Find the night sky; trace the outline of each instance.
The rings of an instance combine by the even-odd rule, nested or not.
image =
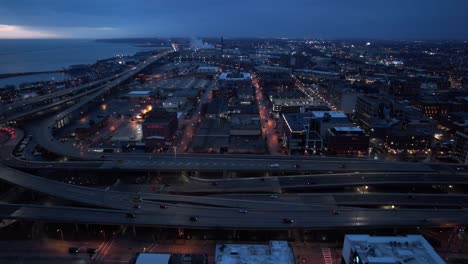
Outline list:
[[[87,38],[130,37],[173,37],[180,36],[219,37],[289,37],[322,38],[361,38],[384,39],[468,39],[468,0],[462,0],[287,0],[234,0],[230,1],[218,0],[135,0],[0,0],[0,38]]]

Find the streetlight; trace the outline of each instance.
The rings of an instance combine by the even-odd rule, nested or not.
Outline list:
[[[100,230],[100,233],[103,234],[104,240],[106,240],[106,234],[104,230]]]
[[[61,236],[61,240],[64,240],[64,236],[62,231],[61,228],[59,228],[55,231],[58,232],[59,232]]]

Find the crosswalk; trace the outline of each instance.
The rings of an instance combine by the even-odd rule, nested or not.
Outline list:
[[[323,257],[324,259],[324,263],[327,264],[332,264],[334,263],[332,257],[330,248],[321,248]]]

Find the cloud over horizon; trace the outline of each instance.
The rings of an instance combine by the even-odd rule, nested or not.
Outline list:
[[[254,1],[244,0],[231,1],[201,0],[196,1],[190,0],[169,1],[161,0],[86,0],[74,1],[52,0],[4,0],[0,6],[0,24],[4,25],[0,32],[0,38],[50,38],[55,37],[76,38],[140,37],[203,36],[259,37],[306,37],[329,38],[385,38],[390,39],[413,38],[445,38],[468,39],[468,17],[464,14],[468,7],[468,1],[462,0],[445,1],[441,0],[400,0],[386,1],[364,0],[261,0]]]

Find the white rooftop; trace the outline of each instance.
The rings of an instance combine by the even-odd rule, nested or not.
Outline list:
[[[142,253],[140,254],[139,254],[135,263],[136,264],[168,264],[171,256],[171,254],[164,254],[146,253]]]
[[[251,77],[250,73],[246,72],[241,72],[239,73],[239,77],[230,77],[237,74],[226,72],[224,72],[220,74],[219,79],[222,80],[238,81],[243,80],[247,80],[251,78]]]
[[[364,131],[361,128],[357,127],[335,127],[333,128],[337,131],[344,132],[359,132]]]
[[[346,114],[342,113],[344,112],[330,111],[312,111],[312,115],[318,118],[323,118],[326,113],[327,113],[333,118],[347,118]]]
[[[445,263],[426,240],[420,235],[394,236],[380,236],[358,235],[346,235],[343,248],[343,259],[349,263],[353,257],[353,251],[356,254],[354,258],[358,258],[364,263],[372,264],[374,263],[395,264],[399,263],[412,264],[445,264]]]
[[[132,91],[127,94],[129,95],[147,95],[151,93],[151,91],[147,90],[141,90],[137,91]]]
[[[215,71],[219,69],[219,67],[215,66],[201,66],[197,68],[200,70],[213,70]]]
[[[295,264],[292,250],[289,246],[287,241],[270,241],[269,245],[238,244],[216,244],[215,261],[216,264]]]

